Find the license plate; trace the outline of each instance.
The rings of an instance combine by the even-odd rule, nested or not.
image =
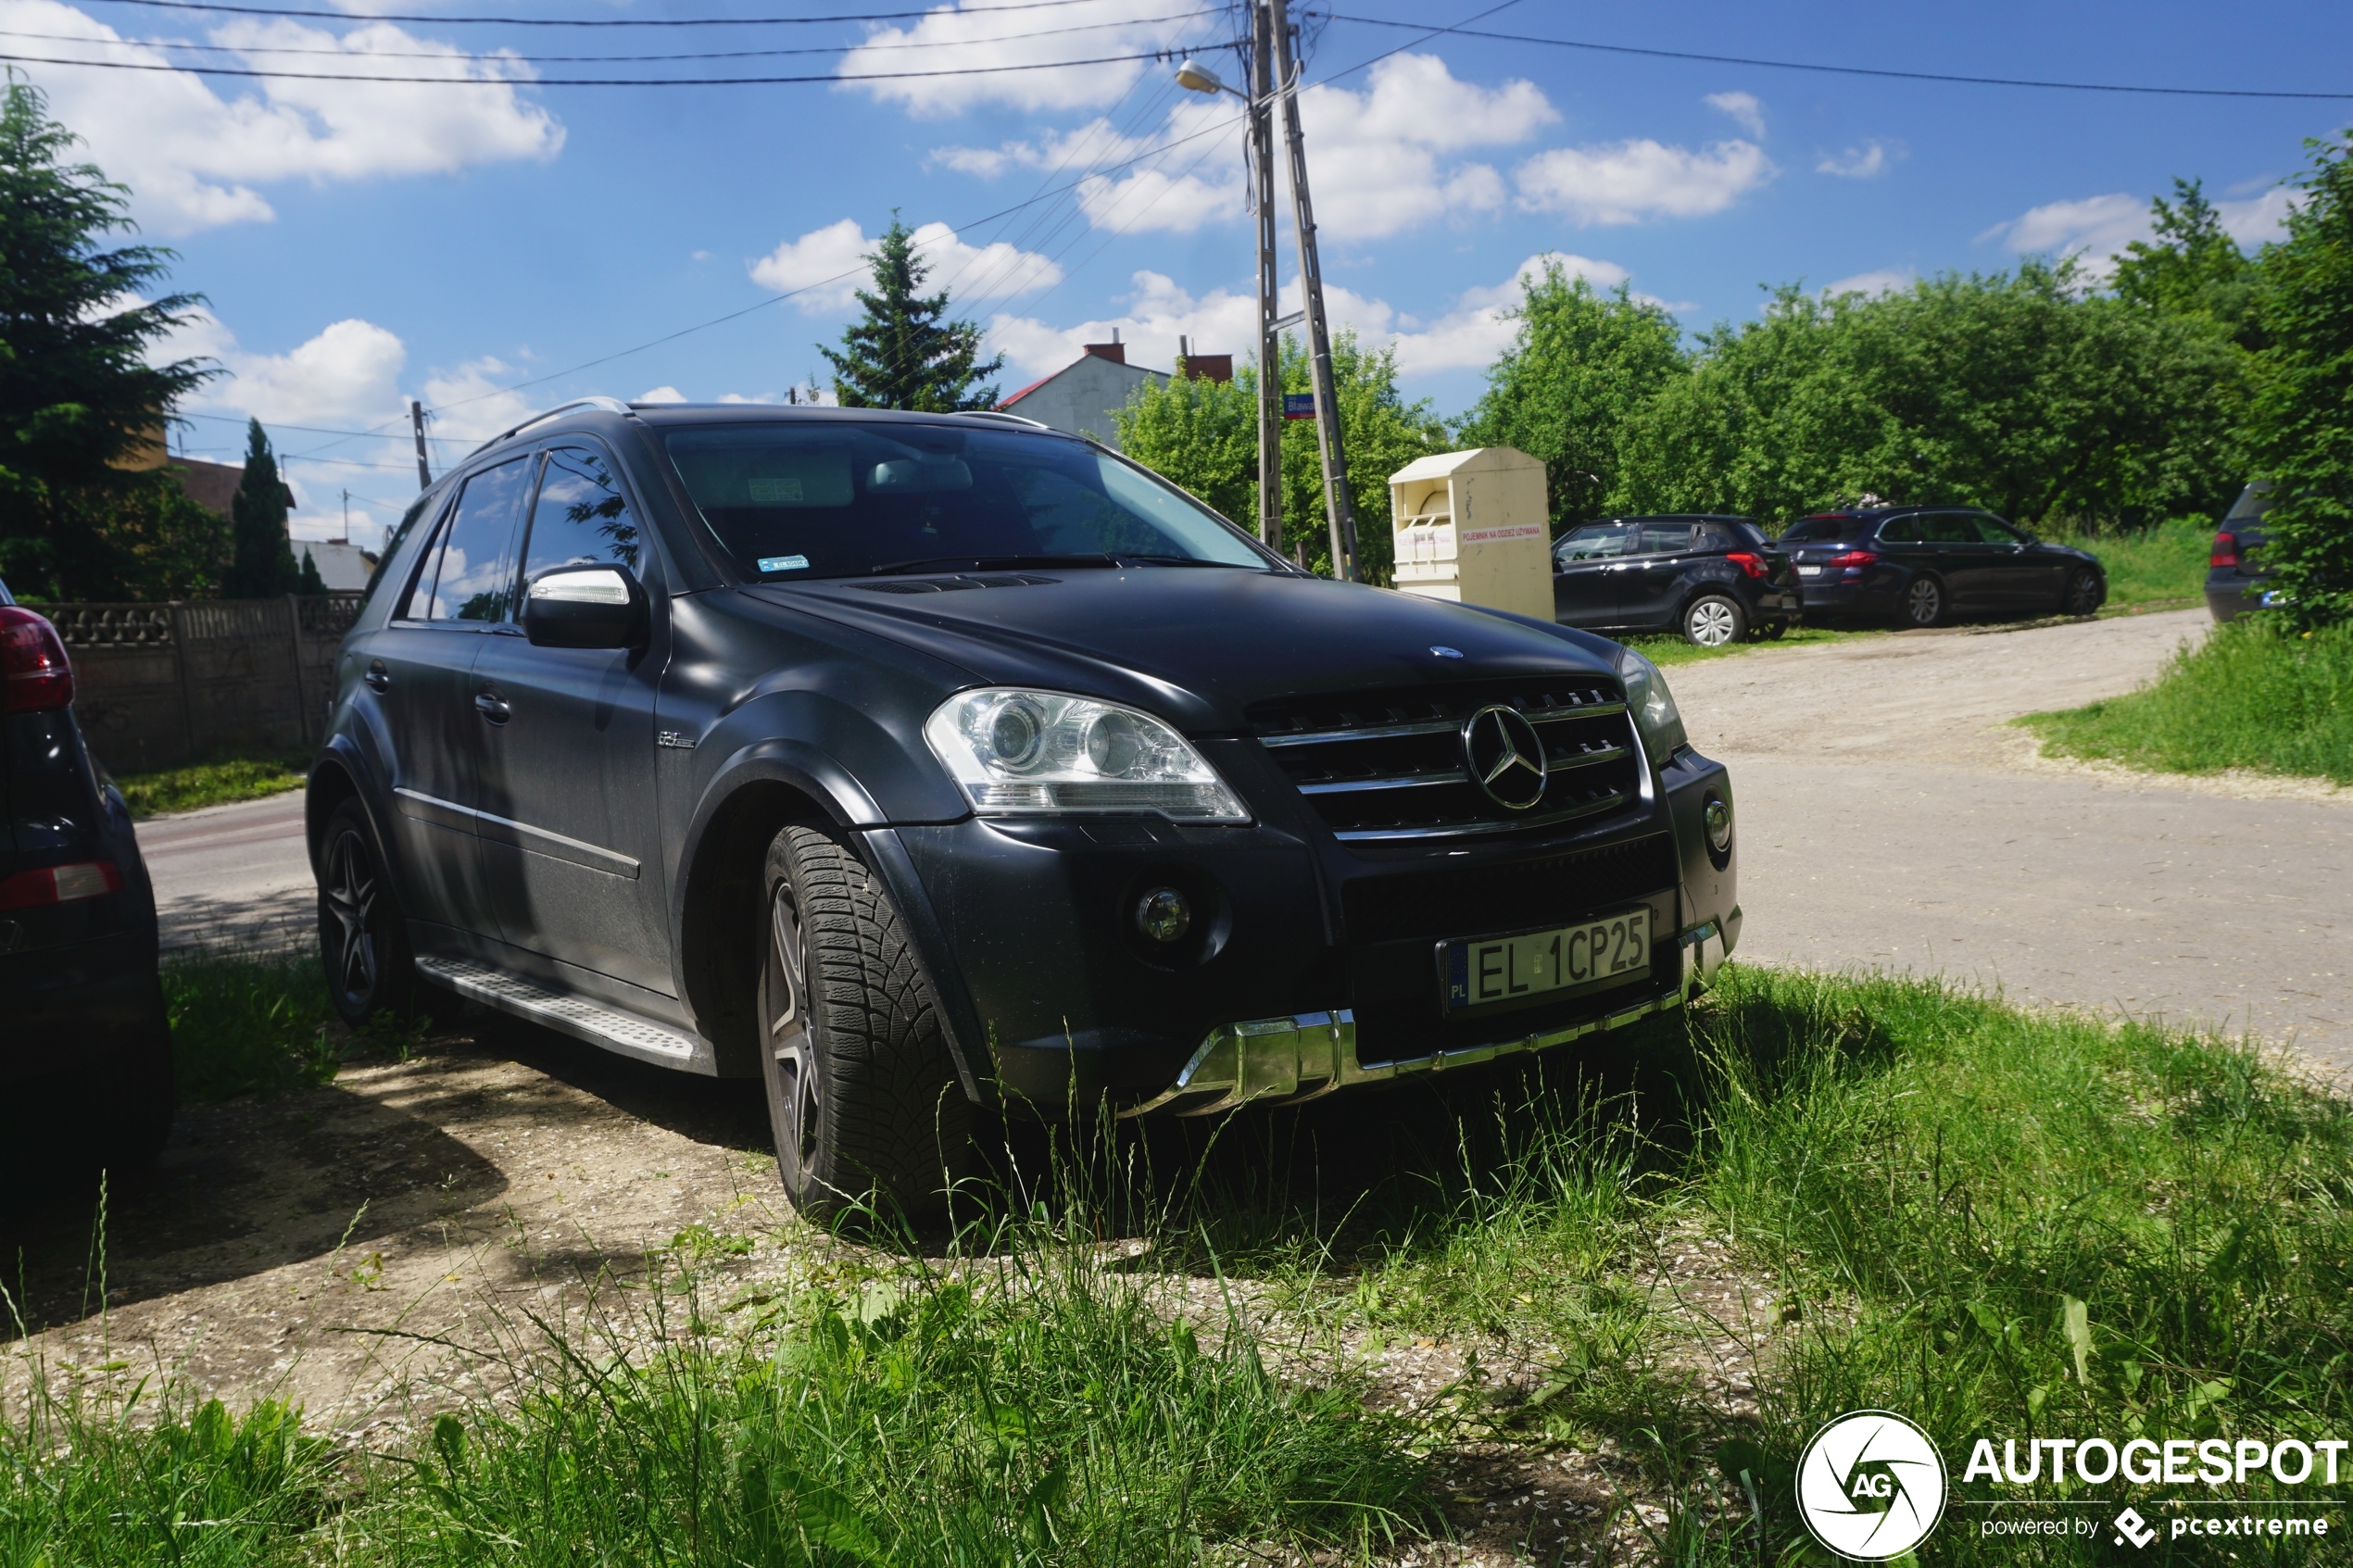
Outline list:
[[[1796,570],[1801,576],[1818,576],[1824,571],[1822,567],[1800,565]]]
[[[1447,1012],[1520,1001],[1547,994],[1648,974],[1651,961],[1650,909],[1638,908],[1561,928],[1479,941],[1445,944],[1441,955]]]

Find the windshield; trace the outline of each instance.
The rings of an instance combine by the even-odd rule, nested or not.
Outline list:
[[[1850,535],[1859,535],[1869,527],[1866,521],[1849,517],[1809,518],[1792,525],[1781,537],[1781,543],[1785,544],[1822,541],[1836,541]]]
[[[1030,558],[1117,557],[1265,569],[1269,563],[1237,530],[1145,471],[1078,442],[998,430],[827,420],[822,422],[687,426],[665,432],[668,455],[707,524],[746,575],[778,582],[985,562],[1002,565]]]

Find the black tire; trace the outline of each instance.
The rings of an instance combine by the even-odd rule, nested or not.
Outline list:
[[[1784,621],[1774,621],[1755,627],[1751,634],[1754,639],[1759,641],[1777,641],[1781,639],[1789,629],[1789,623]]]
[[[405,920],[386,872],[386,862],[370,818],[356,799],[346,799],[332,811],[319,842],[319,914],[321,959],[331,1000],[344,1022],[356,1029],[381,1013],[407,1022],[416,1018],[447,1019],[460,1003],[453,995],[427,984],[416,970]]]
[[[1898,624],[1916,629],[1934,628],[1944,621],[1948,606],[1941,580],[1924,573],[1915,576],[1905,587],[1897,613]]]
[[[2106,583],[2099,573],[2088,568],[2080,568],[2070,576],[2062,596],[2061,613],[2077,618],[2087,618],[2095,615],[2106,600]]]
[[[963,1171],[969,1151],[972,1107],[961,1087],[935,1001],[887,892],[837,834],[817,825],[796,823],[782,828],[769,847],[761,885],[758,1012],[763,1082],[782,1184],[796,1210],[814,1223],[829,1223],[867,1208],[914,1218],[934,1210]]]
[[[1711,648],[1729,646],[1747,639],[1749,620],[1743,605],[1728,595],[1702,594],[1683,608],[1680,627],[1688,644]]]
[[[153,1166],[168,1141],[176,1105],[176,1087],[168,1012],[159,982],[153,982],[152,1022],[106,1077],[90,1085],[88,1103],[94,1124],[92,1143],[104,1170],[126,1175],[144,1173]]]

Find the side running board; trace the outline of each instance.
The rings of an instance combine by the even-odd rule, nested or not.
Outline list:
[[[717,1075],[715,1055],[710,1043],[700,1037],[579,996],[468,960],[420,956],[415,961],[421,972],[457,993],[497,1010],[570,1035],[613,1052],[663,1067],[707,1075]]]

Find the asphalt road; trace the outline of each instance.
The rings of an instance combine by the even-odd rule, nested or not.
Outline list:
[[[2015,999],[2157,1016],[2293,1041],[2333,1071],[2353,1068],[2353,791],[2329,798],[2271,780],[2174,781],[2042,761],[2009,717],[2120,695],[2154,676],[2175,647],[2208,629],[2202,609],[2012,631],[1913,633],[1805,647],[1766,647],[1669,671],[1695,745],[1732,764],[1743,849],[1743,959],[1831,969],[1870,967],[1939,974],[2001,989]],[[156,881],[168,947],[307,942],[314,898],[296,794],[148,822],[139,834]]]
[[[2152,678],[2183,641],[2203,636],[2209,622],[2199,609],[2005,632],[1909,633],[1845,643],[1756,651],[1668,671],[1695,745],[1731,765],[1742,840],[1743,960],[1835,970],[1858,966],[1942,975],[2000,990],[2013,999],[2154,1017],[2292,1042],[2330,1073],[2353,1070],[2353,791],[2331,792],[2267,779],[2174,780],[2044,760],[2009,717],[2119,696]]]

